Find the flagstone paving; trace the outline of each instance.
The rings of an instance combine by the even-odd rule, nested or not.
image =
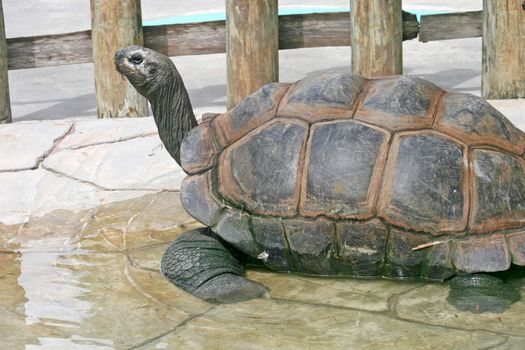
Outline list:
[[[442,349],[525,349],[525,301],[521,300],[503,313],[474,314],[457,310],[446,301],[448,290],[447,284],[327,278],[274,273],[261,269],[249,269],[247,276],[269,287],[270,292],[267,298],[229,305],[215,305],[204,302],[178,289],[165,280],[159,272],[160,257],[169,243],[184,231],[201,226],[181,208],[178,192],[183,173],[169,157],[159,141],[151,118],[137,120],[25,123],[0,126],[0,145],[9,145],[0,158],[0,349]],[[525,278],[521,284],[521,294],[525,299]]]

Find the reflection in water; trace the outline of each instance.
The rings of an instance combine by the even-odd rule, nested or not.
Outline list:
[[[55,350],[59,349],[78,350],[105,350],[114,349],[112,341],[108,340],[93,338],[86,338],[78,336],[73,336],[68,339],[39,337],[38,339],[41,345],[26,345],[25,350]]]
[[[91,304],[78,298],[88,293],[88,289],[82,287],[82,284],[70,267],[76,264],[75,260],[56,253],[26,253],[21,256],[21,274],[18,280],[20,285],[25,291],[25,295],[28,300],[25,305],[26,323],[31,324],[42,322],[46,325],[53,325],[63,327],[79,327],[84,318],[88,316],[91,308]]]
[[[28,242],[26,247],[20,249],[20,274],[18,278],[18,283],[25,293],[26,302],[24,303],[25,321],[28,326],[39,324],[60,330],[59,334],[71,334],[70,338],[64,337],[57,338],[55,337],[39,336],[38,331],[34,332],[40,345],[26,345],[26,349],[113,349],[113,342],[109,340],[96,338],[88,338],[75,334],[75,329],[81,331],[87,320],[94,312],[92,303],[84,299],[91,293],[89,284],[81,280],[88,273],[81,267],[86,264],[83,258],[88,252],[80,250],[72,251],[61,238],[56,239],[50,237],[43,240],[35,240]]]

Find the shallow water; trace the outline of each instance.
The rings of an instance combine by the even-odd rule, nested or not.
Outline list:
[[[478,314],[459,311],[447,302],[448,288],[447,284],[390,281],[317,278],[273,273],[260,270],[250,270],[247,276],[271,288],[270,298],[229,305],[211,305],[182,292],[164,279],[158,271],[160,258],[168,243],[184,231],[199,226],[181,208],[177,193],[164,192],[80,212],[57,211],[41,218],[34,218],[24,225],[0,226],[0,349],[329,349],[525,349],[525,303],[523,299],[501,314],[490,313]],[[525,288],[520,286],[523,298]]]

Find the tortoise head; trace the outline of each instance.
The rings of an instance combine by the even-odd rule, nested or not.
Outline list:
[[[115,52],[115,64],[117,71],[126,77],[139,93],[149,99],[159,91],[166,83],[171,81],[168,77],[173,77],[172,73],[175,67],[171,60],[166,56],[155,51],[139,46],[131,46]]]

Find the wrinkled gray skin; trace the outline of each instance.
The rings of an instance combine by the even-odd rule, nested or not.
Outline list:
[[[243,264],[246,257],[225,242],[208,228],[203,228],[187,232],[174,241],[163,256],[161,263],[161,271],[172,283],[198,297],[211,302],[226,303],[238,302],[267,295],[267,288],[243,277],[244,270]],[[170,154],[180,166],[180,145],[186,134],[197,125],[189,97],[179,73],[169,58],[152,50],[137,46],[133,46],[116,52],[115,61],[117,70],[127,78],[137,91],[148,99],[152,107],[155,121],[159,131],[159,136]],[[509,285],[492,276],[481,274],[457,276],[452,279],[448,300],[458,308],[478,313],[486,311],[502,312],[513,302],[519,299],[519,293]]]
[[[152,107],[155,121],[159,131],[159,136],[170,154],[180,165],[180,145],[185,135],[193,128],[197,126],[197,124],[186,88],[177,70],[169,58],[148,49],[137,46],[133,46],[117,52],[115,56],[115,63],[118,71],[126,77],[139,93],[148,99]],[[171,83],[166,84],[167,80]]]
[[[196,296],[211,302],[230,303],[260,297],[266,294],[267,290],[264,286],[243,277],[244,269],[241,262],[243,258],[207,227],[186,232],[173,242],[164,255],[161,262],[161,271],[172,283]],[[197,124],[186,88],[176,68],[169,58],[143,47],[133,46],[119,51],[115,55],[115,63],[117,70],[127,78],[140,94],[147,98],[152,107],[155,121],[159,131],[159,135],[166,149],[180,166],[180,145],[186,134]]]

